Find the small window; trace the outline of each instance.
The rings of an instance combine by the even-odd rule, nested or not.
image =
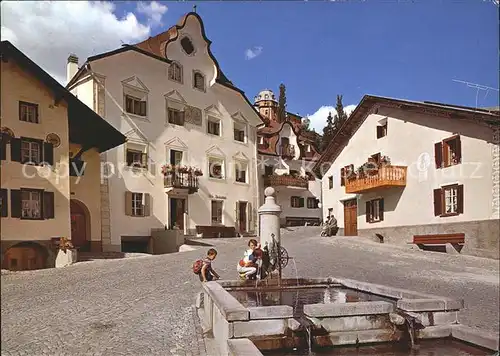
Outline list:
[[[269,176],[273,175],[274,171],[274,167],[270,165],[265,165],[264,170],[265,171],[264,174],[265,176]]]
[[[345,186],[345,184],[346,180],[354,176],[355,176],[354,167],[352,164],[341,168],[340,176],[341,186]]]
[[[311,146],[308,144],[306,144],[305,147],[305,152],[309,153],[310,151],[311,153]]]
[[[21,142],[21,163],[25,163],[38,164],[42,161],[42,143],[39,141],[22,139]]]
[[[193,79],[193,85],[195,88],[200,90],[203,91],[205,90],[205,77],[199,72],[194,72]]]
[[[454,185],[445,186],[434,190],[434,208],[435,216],[441,216],[441,217],[457,215],[463,213],[464,205],[464,200],[463,185],[454,184]]]
[[[435,160],[436,168],[443,168],[455,165],[460,164],[462,159],[461,142],[460,136],[456,135],[456,136],[451,137],[444,140],[435,144]]]
[[[132,166],[138,168],[147,168],[147,154],[143,152],[136,150],[128,149],[126,150],[127,162],[127,166]]]
[[[223,206],[223,201],[217,200],[212,200],[211,203],[211,218],[212,224],[222,224]]]
[[[138,98],[129,95],[125,95],[125,106],[126,112],[134,115],[143,116],[143,117],[147,116],[147,102]]]
[[[207,132],[212,135],[220,136],[220,120],[215,119],[213,118],[209,118],[207,121]]]
[[[180,42],[181,44],[182,49],[184,50],[186,54],[191,55],[194,51],[194,46],[191,40],[187,37],[183,37]]]
[[[144,206],[143,193],[132,193],[132,216],[144,216]]]
[[[264,137],[262,136],[258,136],[258,143],[259,145],[263,145],[264,143]]]
[[[329,189],[333,189],[333,176],[329,176],[331,177],[328,177],[328,183]]]
[[[367,201],[366,204],[366,221],[370,223],[378,222],[383,221],[384,205],[384,200],[382,199],[373,199],[375,200]]]
[[[386,122],[380,125],[377,125],[377,139],[379,139],[383,137],[387,136],[387,120]]]
[[[310,209],[317,209],[318,207],[318,199],[312,197],[308,197],[307,200],[307,208]]]
[[[305,199],[301,197],[296,196],[292,196],[291,199],[291,207],[294,208],[300,208],[304,207],[305,203],[304,201]]]
[[[19,104],[19,120],[22,121],[32,123],[39,123],[38,110],[38,105],[36,104],[25,102],[20,101]]]
[[[180,83],[182,82],[182,69],[181,65],[175,62],[174,62],[169,65],[168,75],[169,79]]]
[[[21,190],[21,219],[42,219],[42,191],[26,190]]]
[[[168,108],[168,122],[171,124],[182,126],[184,126],[184,112],[176,109],[170,108]]]
[[[223,170],[224,167],[223,160],[216,158],[209,158],[209,176],[210,178],[219,179],[223,179],[224,169]]]
[[[248,167],[246,163],[242,162],[236,162],[235,165],[235,173],[236,181],[242,183],[247,183],[247,171]]]
[[[234,126],[234,140],[241,142],[246,142],[246,128],[244,124],[236,123],[235,121]]]

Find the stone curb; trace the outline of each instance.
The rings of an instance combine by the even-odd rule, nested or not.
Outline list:
[[[322,318],[341,317],[365,315],[384,314],[390,313],[394,311],[394,304],[382,301],[372,301],[370,302],[335,303],[327,304],[312,304],[304,305],[304,314],[309,317]]]
[[[463,325],[452,325],[452,337],[456,339],[460,340],[483,347],[493,351],[499,351],[499,334],[479,329],[473,328]]]
[[[263,356],[259,349],[247,338],[240,339],[231,339],[227,341],[228,346],[229,356]]]
[[[226,320],[229,321],[244,320],[249,320],[249,311],[222,287],[218,282],[212,281],[213,282],[202,283],[203,288],[208,294]]]

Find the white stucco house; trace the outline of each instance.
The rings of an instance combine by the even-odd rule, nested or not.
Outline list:
[[[206,237],[223,236],[234,236],[238,233],[251,234],[256,230],[256,211],[259,201],[257,172],[256,127],[262,123],[261,117],[242,91],[225,77],[211,51],[202,20],[198,14],[191,12],[182,17],[179,22],[168,30],[135,45],[126,45],[116,50],[91,57],[79,69],[77,63],[68,62],[68,88],[84,102],[100,114],[116,128],[129,138],[126,144],[102,156],[102,160],[107,162],[107,176],[103,178],[101,203],[103,207],[102,216],[103,235],[110,237],[109,250],[145,249],[136,246],[143,244],[151,250],[150,235],[157,229],[182,231],[186,234],[202,234]]]
[[[264,189],[269,186],[275,189],[277,202],[281,207],[281,225],[286,226],[295,226],[309,224],[319,224],[321,220],[321,181],[312,174],[312,169],[316,161],[320,156],[316,143],[318,134],[307,130],[301,117],[285,110],[281,116],[278,102],[272,90],[267,89],[262,91],[255,97],[254,104],[266,122],[258,130],[258,152],[259,156],[257,168],[260,181],[260,197],[264,199]]]
[[[499,132],[500,122],[498,110],[477,109],[430,102],[417,102],[366,95],[348,119],[338,130],[332,142],[314,168],[322,177],[323,205],[323,216],[334,214],[344,235],[371,236],[381,241],[395,243],[412,243],[424,248],[437,248],[450,243],[463,253],[487,257],[498,258],[499,248]]]

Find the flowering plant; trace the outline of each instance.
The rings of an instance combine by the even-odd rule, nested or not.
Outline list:
[[[66,252],[67,249],[73,249],[74,247],[70,239],[69,239],[65,237],[61,237],[59,241],[59,249],[65,252]]]
[[[202,170],[198,168],[195,168],[193,171],[194,175],[197,176],[202,176],[203,174]]]

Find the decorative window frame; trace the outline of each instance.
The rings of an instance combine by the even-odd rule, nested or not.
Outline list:
[[[240,185],[248,185],[250,184],[249,179],[250,181],[250,160],[244,155],[240,153],[234,156],[233,157],[233,165],[232,169],[233,173],[233,183]],[[245,165],[245,182],[241,182],[237,181],[236,170],[237,165]]]
[[[223,125],[223,121],[221,117],[216,116],[209,114],[206,119],[206,128],[205,133],[211,137],[223,137],[223,129],[224,129]],[[209,122],[215,122],[219,123],[219,135],[216,135],[208,132],[208,128]]]
[[[128,138],[124,145],[123,144],[124,150],[124,169],[129,171],[138,172],[142,172],[144,173],[149,171],[151,163],[150,151],[148,143],[137,139]],[[134,165],[130,166],[127,163],[127,151],[130,150],[136,151],[146,155],[146,166],[144,167]]]
[[[172,61],[169,66],[167,70],[167,77],[170,81],[181,84],[184,84],[184,69],[181,63],[177,61]],[[180,81],[178,81],[170,77],[170,66],[173,66],[171,65],[175,65],[179,66],[180,70]]]
[[[150,112],[149,101],[149,90],[140,79],[135,76],[131,77],[122,81],[122,95],[123,99],[122,106],[122,116],[126,116],[143,121],[150,122],[149,117]],[[146,101],[146,115],[144,116],[139,115],[132,113],[126,111],[126,95],[142,100]],[[129,84],[135,80],[138,85]]]
[[[232,120],[232,127],[233,125],[232,136],[233,142],[234,142],[248,146],[248,143],[250,139],[250,130],[248,122],[242,114],[239,111],[237,112],[231,116]],[[235,139],[234,138],[234,130],[237,124],[243,126],[244,136],[244,141],[239,141]]]
[[[206,92],[207,84],[207,80],[206,76],[202,71],[195,69],[192,72],[192,87],[197,90],[201,92]],[[200,74],[203,78],[203,82],[204,84],[202,89],[196,87],[195,76],[196,74]]]
[[[173,90],[164,95],[165,101],[165,126],[174,127],[178,128],[181,127],[185,127],[185,121],[183,126],[169,122],[168,111],[169,113],[169,108],[184,112],[187,106],[187,102],[180,94],[177,90]]]
[[[166,157],[165,162],[169,163],[170,165],[170,159],[171,151],[173,150],[182,152],[182,159],[181,164],[184,165],[188,165],[189,161],[189,157],[188,155],[189,153],[188,146],[177,137],[176,137],[166,142],[165,143],[165,151]]]

